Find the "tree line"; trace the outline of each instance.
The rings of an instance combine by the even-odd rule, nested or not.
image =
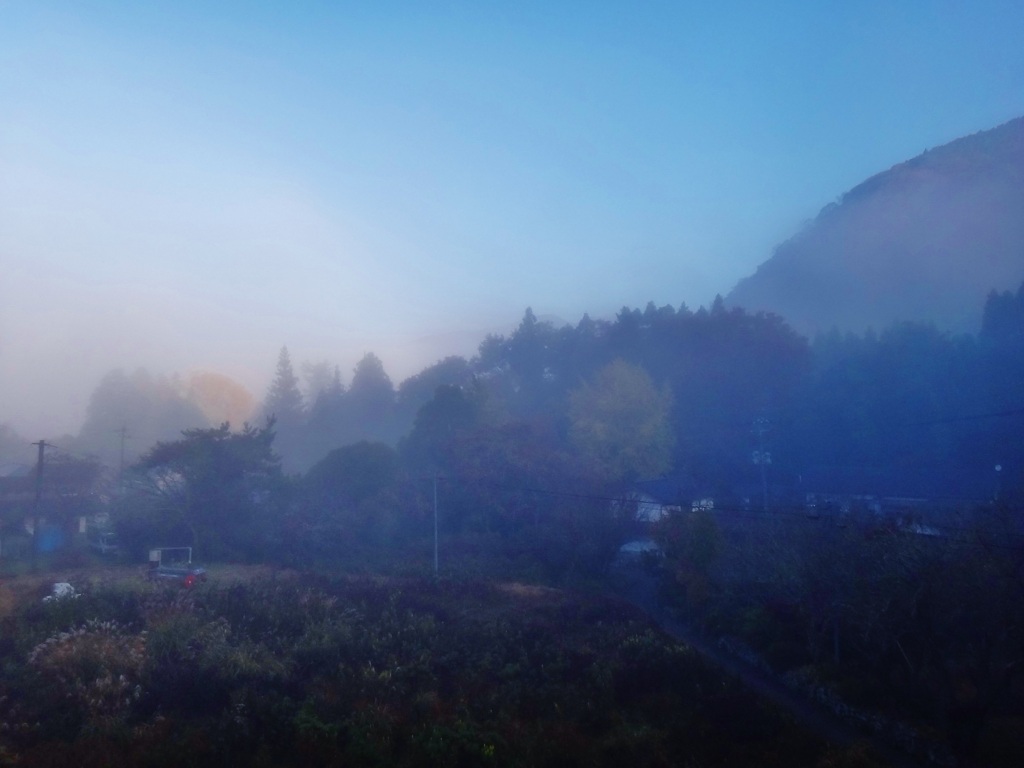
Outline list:
[[[158,488],[164,513],[191,538],[215,541],[265,518],[264,539],[323,542],[326,530],[364,542],[409,532],[404,517],[433,505],[423,486],[433,476],[448,484],[448,531],[504,535],[548,527],[548,536],[564,540],[576,526],[602,531],[589,499],[615,497],[639,480],[670,476],[679,503],[710,497],[736,508],[800,506],[811,493],[987,499],[1019,495],[1023,462],[1019,384],[1024,373],[1024,286],[1019,292],[990,295],[978,335],[951,335],[926,324],[907,323],[860,335],[832,333],[808,341],[775,315],[727,308],[719,298],[708,308],[623,308],[611,321],[584,317],[574,326],[540,322],[529,308],[513,333],[486,337],[474,358],[448,357],[394,386],[376,354],[364,355],[347,383],[329,363],[304,366],[305,392],[287,349],[282,349],[271,386],[259,410],[246,392],[214,374],[184,381],[112,371],[94,392],[88,418],[72,449],[102,440],[114,448],[102,458],[117,467],[118,432],[138,456],[135,486],[152,485],[160,474],[191,479],[182,490],[165,478]],[[222,550],[253,557],[270,545],[239,539]],[[212,535],[199,536],[206,502]],[[249,412],[249,423],[212,418]],[[187,492],[187,504],[170,505],[176,492]]]

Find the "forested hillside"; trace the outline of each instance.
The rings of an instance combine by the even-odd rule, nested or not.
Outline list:
[[[771,257],[727,294],[728,305],[780,313],[798,330],[811,335],[833,329],[861,332],[870,327],[878,331],[896,321],[931,321],[944,330],[975,333],[981,324],[981,302],[991,289],[1010,290],[1024,278],[1024,117],[936,148],[866,180],[826,208],[798,234],[778,247]]]

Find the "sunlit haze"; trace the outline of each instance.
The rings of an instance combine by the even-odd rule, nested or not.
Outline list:
[[[0,421],[35,439],[78,430],[91,391],[107,370],[144,368],[164,375],[216,370],[264,396],[282,344],[296,360],[337,362],[347,380],[357,359],[373,350],[396,383],[447,354],[471,355],[487,333],[514,329],[526,307],[575,324],[583,314],[608,318],[622,306],[706,304],[750,273],[820,208],[863,179],[932,147],[1024,114],[1024,5],[1010,2],[626,3],[394,3],[0,2]]]

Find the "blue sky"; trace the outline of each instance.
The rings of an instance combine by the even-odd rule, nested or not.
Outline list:
[[[448,353],[470,354],[487,331],[510,331],[527,307],[574,322],[585,312],[609,317],[622,305],[706,304],[750,272],[817,210],[866,177],[929,148],[1024,114],[1024,4],[987,2],[488,3],[0,2],[0,419],[35,437],[76,430],[92,387],[113,366],[161,373],[219,370],[262,396],[283,343],[296,361],[328,359],[348,372],[365,351],[376,351],[396,382]]]

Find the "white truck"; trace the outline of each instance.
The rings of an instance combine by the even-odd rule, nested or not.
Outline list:
[[[177,582],[189,588],[200,582],[205,582],[207,578],[207,573],[205,569],[192,563],[192,547],[160,547],[151,549],[149,553],[149,569],[146,576],[152,581],[160,581]]]

